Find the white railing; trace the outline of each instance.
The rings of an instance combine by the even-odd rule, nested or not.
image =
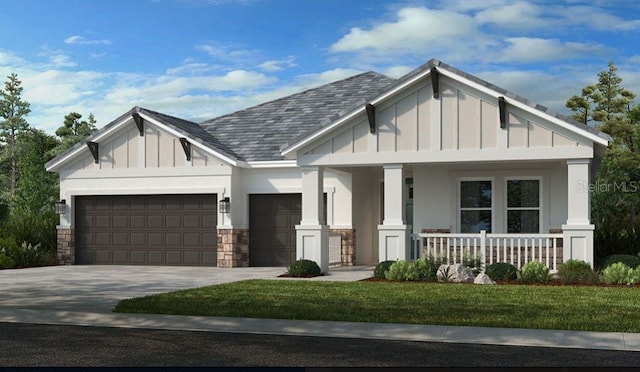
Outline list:
[[[341,254],[341,248],[342,242],[340,234],[333,234],[329,233],[329,265],[338,265],[342,263]]]
[[[543,263],[552,270],[557,270],[558,265],[563,262],[562,240],[563,234],[559,233],[549,234],[508,234],[488,233],[482,231],[478,233],[462,233],[458,234],[442,233],[428,233],[412,234],[414,254],[422,256],[430,256],[444,259],[451,264],[462,263],[464,259],[479,259],[483,260],[485,267],[496,262],[507,262],[519,268],[531,261],[538,261]]]

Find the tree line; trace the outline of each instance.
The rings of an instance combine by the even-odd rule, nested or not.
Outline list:
[[[54,203],[59,199],[59,182],[57,173],[46,172],[44,164],[95,131],[97,123],[93,115],[89,114],[87,120],[83,120],[81,114],[72,112],[65,116],[62,125],[55,132],[54,136],[31,126],[28,121],[28,116],[31,111],[29,102],[22,97],[23,87],[16,73],[11,73],[0,89],[0,250],[18,250],[23,243],[49,254],[54,260],[56,247],[56,228],[58,217],[53,210]]]

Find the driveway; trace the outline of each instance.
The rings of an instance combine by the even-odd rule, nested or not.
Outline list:
[[[0,270],[0,307],[6,310],[13,308],[39,310],[61,310],[77,312],[110,313],[119,300],[128,298],[184,289],[225,283],[247,279],[273,279],[287,270],[281,267],[251,268],[179,267],[119,266],[79,266],[58,266],[12,270]]]

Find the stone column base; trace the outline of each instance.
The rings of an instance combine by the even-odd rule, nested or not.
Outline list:
[[[57,254],[60,265],[71,265],[75,264],[75,253],[74,234],[74,230],[69,227],[65,227],[57,226]]]
[[[217,246],[217,266],[225,268],[238,267],[249,267],[249,229],[218,229],[217,232],[218,241]]]
[[[356,265],[356,229],[330,229],[330,234],[339,234],[341,237],[341,264],[345,266],[352,266]]]

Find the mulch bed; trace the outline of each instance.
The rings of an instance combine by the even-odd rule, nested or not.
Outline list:
[[[311,278],[319,276],[323,276],[323,274],[315,275],[298,276],[294,276],[288,273],[283,273],[285,274],[278,275],[278,277],[298,278]]]
[[[546,286],[568,286],[591,287],[622,287],[626,288],[631,287],[635,287],[640,288],[640,283],[635,284],[631,285],[611,284],[597,283],[581,283],[565,284],[558,280],[551,280],[546,283],[525,283],[519,282],[515,280],[499,280],[501,281],[496,281],[496,285],[523,285]],[[360,280],[362,282],[376,282],[399,283],[403,283],[402,281],[392,281],[382,278],[371,277]],[[433,282],[428,283],[443,284],[475,284],[473,283],[455,283]],[[406,281],[405,283],[425,283],[427,282],[421,281]]]

